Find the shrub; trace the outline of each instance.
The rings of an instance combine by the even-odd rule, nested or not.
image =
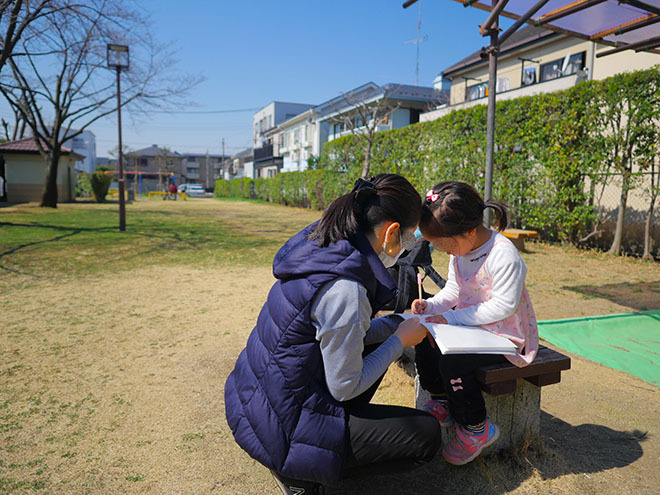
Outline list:
[[[112,176],[106,173],[102,172],[94,172],[90,177],[90,182],[94,197],[97,203],[103,203],[107,195],[110,185],[112,181]]]

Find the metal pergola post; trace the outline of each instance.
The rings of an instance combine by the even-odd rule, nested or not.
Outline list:
[[[485,181],[484,192],[484,200],[487,201],[492,198],[492,187],[495,131],[495,117],[497,73],[497,59],[499,47],[498,39],[499,23],[499,15],[493,21],[489,30],[490,38],[490,44],[487,49],[489,64],[489,72],[488,95],[486,146]],[[491,217],[491,209],[485,209],[485,216],[484,220],[486,227],[490,227]],[[495,7],[496,0],[492,0],[493,7]]]

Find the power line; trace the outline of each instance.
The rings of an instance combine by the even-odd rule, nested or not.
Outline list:
[[[192,111],[163,110],[150,110],[145,113],[156,113],[179,114],[219,114],[230,113],[253,112],[259,110],[259,108],[253,108],[238,109],[224,110]]]

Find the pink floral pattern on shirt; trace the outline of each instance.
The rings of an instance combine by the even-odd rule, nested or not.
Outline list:
[[[532,363],[537,353],[539,343],[537,322],[525,284],[523,289],[518,306],[514,314],[498,322],[480,325],[483,328],[491,332],[508,338],[517,346],[519,352],[514,356],[505,356],[511,363],[521,368]],[[460,274],[457,258],[454,258],[454,268],[456,275],[456,280],[459,286],[459,298],[456,309],[461,309],[483,303],[490,299],[492,288],[492,279],[485,268],[487,257],[473,276],[465,277]],[[510,242],[505,238],[497,237],[493,246],[500,242]]]

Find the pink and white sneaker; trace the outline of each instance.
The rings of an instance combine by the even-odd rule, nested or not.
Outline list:
[[[490,446],[499,438],[500,432],[499,428],[487,418],[484,432],[480,434],[476,435],[468,431],[461,425],[457,425],[456,430],[456,438],[444,447],[442,454],[446,461],[455,465],[463,465],[468,463],[477,458],[484,448]]]
[[[434,400],[431,399],[425,403],[421,409],[433,415],[439,422],[441,427],[449,427],[453,425],[454,421],[449,410],[447,406],[440,401]]]

